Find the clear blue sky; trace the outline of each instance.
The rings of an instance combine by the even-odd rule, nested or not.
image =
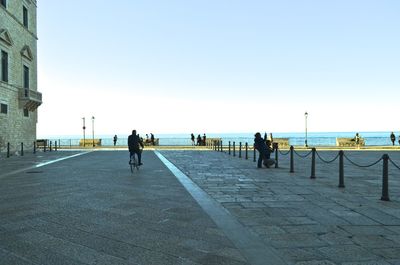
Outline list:
[[[304,113],[308,111],[308,131],[400,131],[399,109],[400,90],[400,0],[282,0],[278,1],[260,0],[179,0],[124,0],[116,1],[72,0],[66,1],[38,0],[38,51],[39,89],[43,94],[43,104],[39,109],[38,135],[81,134],[82,118],[95,116],[96,134],[129,133],[133,127],[144,133],[202,133],[267,131],[272,132],[304,132]]]

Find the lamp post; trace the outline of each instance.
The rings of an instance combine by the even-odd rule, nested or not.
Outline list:
[[[307,136],[307,120],[308,114],[306,111],[304,115],[305,115],[305,147],[308,147]]]
[[[95,147],[94,136],[94,122],[95,118],[96,117],[92,116],[92,141],[93,147]]]
[[[83,140],[83,145],[85,148],[85,128],[86,130],[85,123],[85,117],[82,118],[83,122],[83,138],[84,142]]]

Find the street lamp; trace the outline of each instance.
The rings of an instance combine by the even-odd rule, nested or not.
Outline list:
[[[94,136],[94,122],[95,118],[96,117],[92,116],[92,141],[93,147],[95,147]]]
[[[85,123],[85,117],[82,118],[83,122],[83,138],[84,142],[83,140],[83,145],[85,148],[85,128],[86,130]]]
[[[305,115],[305,147],[308,147],[307,138],[307,120],[308,114],[306,111],[304,115]]]

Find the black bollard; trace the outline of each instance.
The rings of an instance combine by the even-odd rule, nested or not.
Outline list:
[[[312,154],[311,169],[311,174],[310,178],[313,179],[317,178],[315,176],[315,157],[316,149],[314,148],[312,148]]]
[[[36,141],[34,141],[33,144],[33,153],[36,154]]]
[[[256,162],[256,150],[254,146],[253,147],[253,162]]]
[[[233,156],[236,156],[235,143],[235,141],[233,141]]]
[[[248,144],[246,141],[245,146],[245,158],[247,161],[248,157]]]
[[[294,147],[292,146],[290,146],[290,173],[294,173]]]
[[[43,143],[43,152],[46,152],[47,146],[47,141],[46,139]]]
[[[273,146],[275,154],[275,168],[276,168],[280,167],[278,165],[278,143],[274,143]]]
[[[341,149],[339,152],[339,183],[338,187],[340,188],[344,188],[345,187],[344,182],[344,161],[343,159],[344,153]]]
[[[52,151],[52,141],[50,141],[49,150],[51,153]]]
[[[242,156],[241,154],[242,148],[242,144],[240,141],[239,146],[239,158],[243,157]]]
[[[21,142],[21,156],[25,155],[24,154],[24,149],[23,142]]]
[[[228,154],[231,155],[231,143],[229,140],[228,145]]]
[[[11,157],[10,156],[10,144],[8,141],[7,146],[7,158]]]
[[[385,201],[389,201],[389,193],[388,172],[388,164],[389,156],[386,154],[385,153],[382,157],[383,161],[383,169],[382,188],[382,195],[381,200]]]
[[[220,144],[220,151],[223,152],[223,142],[221,139]]]

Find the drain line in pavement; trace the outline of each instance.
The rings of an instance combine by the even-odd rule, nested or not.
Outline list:
[[[273,248],[265,245],[260,238],[249,231],[235,218],[223,207],[213,199],[187,176],[172,163],[156,150],[155,153],[159,158],[176,177],[197,202],[202,208],[212,219],[216,223],[219,228],[223,230],[226,235],[242,253],[252,265],[262,265],[269,264],[280,265],[286,264],[278,255]]]

